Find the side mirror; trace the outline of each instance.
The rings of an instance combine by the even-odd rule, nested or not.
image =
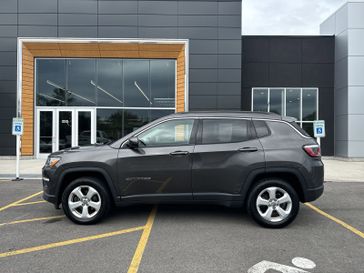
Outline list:
[[[137,137],[133,137],[129,139],[127,143],[127,146],[132,149],[138,148],[139,146],[139,139]]]

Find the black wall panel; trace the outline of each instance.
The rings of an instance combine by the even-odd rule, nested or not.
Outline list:
[[[243,36],[242,41],[242,110],[251,110],[251,91],[253,87],[315,87],[319,88],[319,118],[326,120],[326,127],[327,137],[322,140],[322,151],[324,155],[334,155],[334,52],[335,48],[333,36]]]
[[[165,0],[159,1],[145,0],[0,0],[0,113],[8,113],[0,115],[0,155],[13,155],[15,151],[15,137],[11,136],[8,126],[11,118],[15,115],[16,97],[16,37],[61,37],[104,38],[184,38],[190,40],[190,99],[190,110],[221,109],[241,109],[241,0]]]

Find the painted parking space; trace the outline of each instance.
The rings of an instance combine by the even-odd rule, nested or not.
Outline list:
[[[107,219],[99,224],[90,226],[77,226],[64,217],[62,210],[55,210],[51,204],[42,202],[41,195],[35,193],[41,189],[39,180],[16,182],[17,192],[9,204],[4,204],[0,208],[13,204],[0,212],[0,272],[27,272],[28,264],[36,272],[102,272],[126,272],[130,273],[141,272],[248,272],[252,273],[267,272],[363,272],[364,239],[354,232],[305,205],[301,205],[301,210],[295,222],[287,228],[278,230],[260,228],[242,210],[213,206],[186,206],[162,205],[157,208],[150,206],[135,206],[114,210]],[[326,183],[326,190],[324,196],[312,205],[362,232],[363,222],[362,212],[364,205],[357,195],[364,193],[364,183],[346,184],[345,187],[351,187],[349,194],[340,195],[344,188],[338,183]],[[0,184],[0,200],[4,192],[11,193],[12,183]],[[316,266],[307,267],[308,260]],[[21,193],[22,187],[27,189]],[[349,197],[353,202],[347,202]]]

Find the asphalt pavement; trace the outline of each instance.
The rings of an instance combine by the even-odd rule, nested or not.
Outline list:
[[[25,180],[17,182],[4,180],[0,182],[0,273],[17,272],[126,272],[130,273],[143,272],[169,273],[174,272],[233,272],[254,273],[267,272],[364,273],[364,183],[341,183],[331,182],[325,183],[325,191],[322,197],[311,205],[301,204],[301,210],[296,220],[289,226],[283,229],[275,230],[262,228],[256,224],[240,209],[234,209],[215,206],[187,205],[163,205],[155,206],[143,205],[114,209],[107,219],[96,225],[88,226],[77,226],[65,218],[62,210],[55,210],[54,206],[41,200],[41,180]]]

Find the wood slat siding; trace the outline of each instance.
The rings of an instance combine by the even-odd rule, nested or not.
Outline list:
[[[32,42],[30,43],[24,42],[22,50],[22,116],[24,120],[24,133],[22,139],[21,155],[34,155],[34,124],[35,120],[34,109],[34,58],[39,57],[62,57],[66,58],[75,57],[100,58],[137,58],[160,59],[176,59],[177,63],[176,82],[177,89],[176,93],[176,112],[183,112],[185,108],[185,50],[184,45],[176,44],[150,44],[116,43],[48,43],[42,42],[36,43]]]

